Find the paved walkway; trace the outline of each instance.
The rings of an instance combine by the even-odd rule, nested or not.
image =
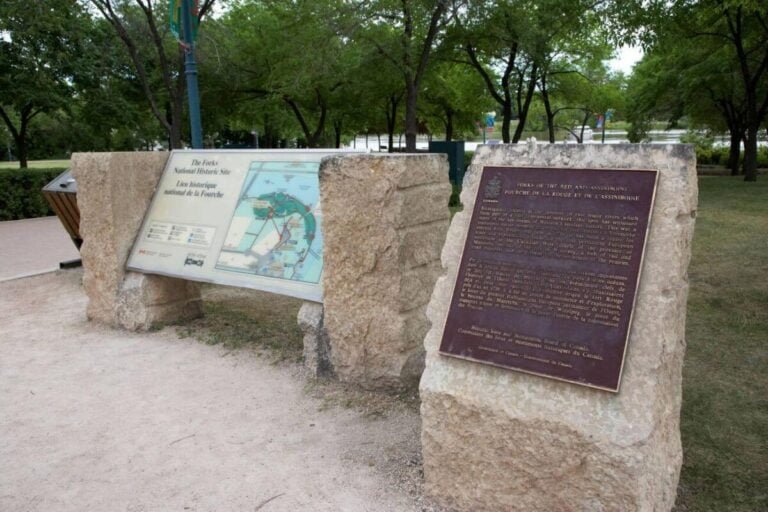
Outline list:
[[[0,281],[48,272],[58,269],[60,262],[79,258],[79,253],[57,217],[56,216],[38,218],[13,221],[0,222]]]

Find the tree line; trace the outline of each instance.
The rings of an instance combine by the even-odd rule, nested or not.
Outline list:
[[[356,134],[385,134],[391,151],[397,134],[404,133],[406,150],[415,150],[417,133],[441,134],[448,140],[476,132],[485,112],[495,112],[504,142],[518,142],[527,129],[553,142],[559,133],[570,132],[579,142],[584,137],[579,128],[608,113],[632,122],[631,134],[638,140],[645,136],[650,121],[664,119],[673,124],[684,117],[695,125],[729,133],[745,145],[744,168],[750,180],[756,168],[756,142],[768,108],[766,8],[760,2],[738,1],[474,0],[202,0],[198,1],[199,36],[195,49],[199,70],[204,134],[207,145],[250,143],[255,136],[262,148],[296,143],[304,147],[335,147]],[[0,135],[25,167],[29,155],[67,151],[152,149],[161,140],[166,147],[179,148],[189,139],[185,105],[184,49],[169,31],[167,0],[5,0],[0,6],[0,113],[4,128]],[[643,43],[647,53],[630,80],[605,65],[618,43]]]
[[[645,21],[644,26],[652,26],[653,30],[643,35],[647,50],[644,58],[635,69],[627,91],[628,98],[627,115],[633,124],[633,135],[638,139],[644,138],[652,119],[666,119],[671,126],[684,117],[692,126],[730,135],[730,149],[727,165],[734,176],[742,170],[747,181],[755,181],[757,177],[757,154],[761,128],[768,132],[768,3],[759,1],[701,0],[695,2],[679,0],[655,5],[656,12],[647,13],[646,17],[656,22]],[[740,150],[743,146],[743,163],[740,170]]]

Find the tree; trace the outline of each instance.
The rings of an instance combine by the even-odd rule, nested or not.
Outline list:
[[[434,120],[443,131],[446,140],[451,141],[455,135],[476,130],[475,124],[482,113],[493,109],[495,103],[485,92],[485,86],[479,76],[472,69],[467,66],[444,60],[437,60],[435,64],[425,80],[423,95],[422,109],[428,122]]]
[[[75,0],[52,0],[44,2],[30,2],[26,0],[4,0],[0,5],[0,104],[0,116],[12,137],[21,168],[27,167],[30,124],[41,114],[67,107],[72,94],[71,82],[75,61],[81,45],[81,29],[83,13]]]
[[[136,150],[156,147],[156,141],[164,139],[164,131],[153,116],[144,96],[142,88],[138,81],[129,57],[120,44],[116,45],[114,31],[111,25],[102,17],[90,17],[88,25],[83,27],[85,41],[75,63],[77,69],[72,81],[73,95],[70,101],[71,106],[61,125],[68,125],[69,136],[63,139],[69,152],[82,151]]]
[[[467,56],[466,63],[472,66],[483,79],[490,95],[497,103],[502,116],[502,139],[506,142],[518,142],[522,136],[530,109],[537,89],[541,92],[545,107],[549,109],[552,77],[557,74],[576,71],[563,64],[594,52],[597,47],[604,53],[604,37],[600,37],[600,17],[597,9],[603,2],[599,0],[522,0],[518,1],[499,0],[472,4],[457,20],[457,28],[452,37],[460,42]],[[550,125],[550,140],[554,140],[554,126]],[[513,134],[511,128],[513,119],[518,121]]]
[[[489,94],[500,107],[502,119],[502,138],[505,143],[511,142],[510,130],[516,97],[520,98],[523,92],[515,86],[519,82],[514,80],[514,73],[519,66],[517,60],[522,53],[524,23],[526,6],[509,2],[486,3],[480,2],[471,5],[461,17],[457,17],[456,30],[452,36],[466,53],[468,61],[463,61],[474,68],[486,85]]]
[[[300,136],[308,147],[319,147],[330,144],[326,130],[330,123],[337,133],[333,142],[339,141],[344,120],[342,110],[347,103],[344,98],[349,89],[352,72],[358,61],[356,49],[341,37],[331,20],[337,14],[335,2],[299,1],[289,4],[282,2],[243,2],[228,12],[222,21],[231,39],[226,58],[230,68],[237,72],[236,82],[228,88],[242,99],[278,105],[292,116],[298,126]]]
[[[600,28],[601,17],[588,10],[567,18],[562,23],[562,29],[540,40],[537,56],[539,63],[538,89],[545,112],[548,135],[550,143],[555,142],[555,117],[563,110],[571,107],[574,99],[572,95],[565,101],[559,96],[567,96],[568,83],[581,80],[575,75],[581,75],[585,80],[583,94],[589,95],[599,102],[598,98],[610,94],[610,90],[602,87],[609,81],[614,82],[617,77],[608,77],[604,63],[610,56],[613,50],[606,39],[606,35]],[[600,91],[592,91],[591,88],[604,88]],[[618,105],[614,104],[609,106],[615,109]],[[605,114],[607,108],[600,111]]]
[[[550,137],[553,137],[553,130],[559,128],[569,132],[580,143],[584,142],[584,130],[593,116],[603,115],[610,111],[622,110],[624,106],[623,93],[625,86],[625,79],[622,73],[611,74],[601,60],[590,60],[575,66],[571,65],[572,72],[551,75],[555,80],[555,84],[549,84],[541,89],[542,96],[547,98],[544,102],[545,110]],[[549,88],[554,86],[556,96],[554,101],[549,99],[551,92]]]
[[[184,59],[185,48],[172,40],[168,27],[166,2],[161,0],[88,0],[111,25],[127,51],[144,94],[154,116],[168,134],[169,143],[172,148],[181,148],[183,113],[183,103],[185,90]],[[201,0],[197,15],[199,23],[212,8],[215,0]]]
[[[381,56],[392,63],[402,76],[405,93],[405,121],[406,151],[415,151],[418,128],[418,102],[422,84],[427,72],[431,55],[451,20],[464,2],[453,2],[452,6],[448,0],[375,0],[368,4],[366,12],[367,22],[356,31],[355,39],[365,38],[378,49]]]
[[[683,115],[678,70],[674,69],[658,51],[653,50],[645,53],[643,59],[635,65],[633,73],[628,82],[627,91],[627,118],[631,124],[628,131],[629,141],[636,143],[648,140],[648,133],[653,119],[663,119],[672,124]],[[666,48],[665,45],[658,48]]]
[[[697,22],[693,33],[696,38],[715,38],[724,42],[731,51],[738,63],[743,89],[745,111],[744,169],[745,181],[757,181],[757,145],[758,133],[768,114],[768,5],[760,2],[731,0],[705,0],[692,5],[679,2],[680,26],[689,27],[691,18]]]
[[[637,69],[630,85],[631,111],[635,122],[641,124],[652,115],[667,111],[672,122],[685,114],[693,125],[721,132],[727,130],[730,134],[730,150],[727,164],[733,175],[738,172],[740,145],[744,145],[744,172],[746,181],[755,181],[757,176],[757,141],[760,129],[768,115],[768,17],[766,8],[752,2],[738,1],[701,0],[696,2],[677,2],[658,7],[662,14],[645,21],[645,27],[652,29],[647,55]],[[666,84],[667,88],[659,88],[660,83]]]
[[[766,121],[768,114],[768,4],[751,0],[678,0],[671,2],[656,0],[650,3],[637,1],[629,2],[625,8],[629,15],[624,16],[625,38],[643,41],[647,49],[662,55],[666,55],[663,45],[686,46],[708,61],[714,54],[726,62],[735,62],[740,90],[730,96],[731,105],[722,105],[720,91],[715,91],[710,100],[721,104],[720,109],[725,116],[725,108],[731,112],[726,115],[732,118],[730,130],[737,132],[743,130],[745,181],[757,180],[757,141],[760,129]],[[703,72],[705,68],[686,61],[684,66],[677,67],[678,72],[685,71],[690,76],[694,76],[697,68]],[[710,63],[706,72],[717,68],[716,75],[727,73],[722,66],[718,68]],[[709,53],[705,55],[700,52],[700,48],[707,48]],[[731,133],[733,149],[736,134]],[[733,83],[729,75],[727,79],[729,85]],[[731,163],[735,152],[732,148]]]

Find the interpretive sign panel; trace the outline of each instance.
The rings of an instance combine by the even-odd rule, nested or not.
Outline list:
[[[320,160],[339,151],[313,151],[235,150],[215,151],[183,150],[171,154],[128,260],[127,269],[199,281],[253,288],[297,297],[318,302],[322,301],[321,277],[323,268],[322,214],[319,202],[318,172]]]
[[[656,186],[657,170],[572,169],[484,167],[482,174],[440,348],[444,354],[607,390],[618,391]]]

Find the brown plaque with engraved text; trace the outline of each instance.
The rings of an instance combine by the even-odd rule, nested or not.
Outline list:
[[[441,344],[443,354],[607,390],[618,392],[656,185],[657,170],[576,169],[485,167],[482,174]]]

